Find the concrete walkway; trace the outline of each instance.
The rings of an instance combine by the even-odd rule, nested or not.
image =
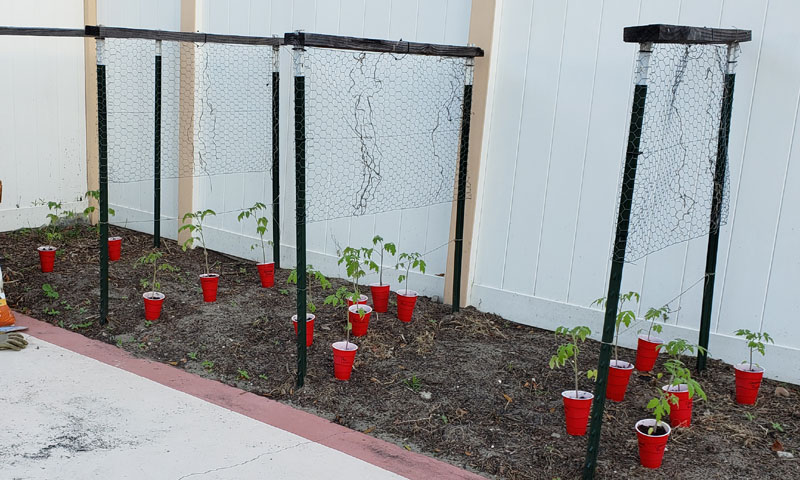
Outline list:
[[[30,326],[29,347],[21,352],[0,351],[0,477],[7,479],[318,479],[480,478],[475,475],[267,399],[154,362],[133,358],[121,349],[18,315],[18,324]]]

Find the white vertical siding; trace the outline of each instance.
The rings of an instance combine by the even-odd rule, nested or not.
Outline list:
[[[0,178],[3,182],[3,198],[0,204],[0,224],[3,230],[42,225],[48,208],[34,205],[39,200],[63,202],[66,209],[81,210],[86,206],[83,197],[86,187],[83,40],[2,36],[0,40],[0,116]],[[42,26],[66,28],[83,28],[82,1],[39,0],[33,8],[31,1],[13,0],[2,3],[2,24],[9,26]]]
[[[605,296],[620,168],[623,158],[631,96],[635,45],[622,43],[622,27],[636,24],[665,23],[753,29],[753,41],[743,45],[737,74],[730,146],[730,218],[721,231],[710,354],[734,362],[744,357],[744,344],[730,339],[735,328],[766,329],[778,339],[765,363],[773,376],[800,382],[800,365],[800,324],[792,320],[800,314],[795,298],[800,284],[800,224],[795,206],[800,204],[800,144],[797,140],[800,97],[800,33],[792,22],[800,13],[800,4],[789,0],[645,1],[570,1],[561,2],[505,0],[499,2],[499,38],[492,108],[486,130],[488,134],[485,169],[471,301],[479,308],[500,313],[514,320],[552,329],[561,324],[588,323],[599,332],[601,313],[587,308],[593,299]],[[689,289],[673,306],[681,307],[670,321],[669,335],[695,339],[700,315],[702,282],[690,288],[704,273],[707,236],[664,249],[624,268],[623,289],[642,292],[642,310],[668,301]]]

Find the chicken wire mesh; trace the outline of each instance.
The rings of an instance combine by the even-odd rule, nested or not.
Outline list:
[[[308,48],[300,55],[305,80],[306,222],[314,222],[334,218],[372,214],[395,210],[421,207],[454,201],[457,195],[454,186],[458,163],[465,76],[467,72],[466,60],[462,58],[312,48]]]
[[[725,161],[724,188],[720,191],[715,190],[714,181],[720,137],[720,128],[728,50],[726,45],[704,45],[662,44],[652,45],[647,72],[647,91],[634,190],[631,200],[630,221],[627,232],[626,262],[633,262],[649,254],[675,244],[706,235],[710,229],[726,223],[728,214],[728,169]],[[722,195],[719,225],[710,226],[711,210],[715,195]]]
[[[231,174],[263,174],[267,179],[272,173],[272,122],[273,118],[272,79],[275,53],[271,45],[256,45],[162,41],[159,48],[154,40],[110,38],[105,40],[101,59],[106,68],[106,87],[108,154],[108,180],[110,184],[136,183],[154,179],[156,174],[154,166],[155,112],[156,88],[161,90],[160,136],[161,178],[207,177]],[[155,84],[155,60],[158,49],[161,55],[162,74],[160,86]],[[180,161],[180,149],[188,149],[191,161]],[[181,101],[182,96],[193,95],[193,101]],[[265,197],[263,203],[270,204],[272,200]]]

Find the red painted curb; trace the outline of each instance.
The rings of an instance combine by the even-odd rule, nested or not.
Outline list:
[[[408,451],[401,447],[333,423],[327,420],[270,399],[256,395],[216,381],[203,378],[169,365],[134,357],[120,348],[54,326],[15,311],[16,324],[29,327],[26,333],[53,344],[137,375],[272,426],[276,427],[359,459],[410,479],[450,478],[455,479],[484,479],[479,475],[418,453]]]

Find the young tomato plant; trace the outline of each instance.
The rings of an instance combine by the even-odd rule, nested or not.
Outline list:
[[[331,282],[319,271],[314,269],[313,265],[307,265],[306,273],[307,277],[307,287],[311,287],[312,280],[316,279],[322,290],[325,290],[331,288]],[[295,269],[290,272],[287,283],[297,284],[298,276],[297,269]],[[309,312],[313,314],[316,312],[316,306],[313,302],[311,296],[307,294],[307,304]]]
[[[641,296],[636,292],[632,291],[619,296],[619,306],[615,324],[614,360],[618,362],[618,346],[620,330],[621,325],[624,325],[629,328],[631,324],[635,319],[635,313],[632,309],[625,310],[625,304],[628,303],[638,304]],[[590,306],[598,305],[601,309],[606,307],[606,297],[601,297],[594,301]]]
[[[264,236],[267,232],[268,220],[265,213],[260,213],[267,210],[266,205],[260,202],[256,202],[253,206],[241,212],[238,216],[239,223],[245,219],[254,218],[256,221],[256,232],[260,239],[260,244],[262,252],[263,263],[267,263],[266,245],[272,245],[272,241],[265,241]],[[258,244],[251,245],[251,250],[256,249],[259,245]]]
[[[362,257],[364,250],[351,247],[346,247],[341,253],[338,263],[340,265],[344,264],[348,275],[352,282],[352,302],[357,305],[360,298],[359,280],[367,275],[363,267],[368,264],[368,260]]]
[[[401,253],[398,257],[398,262],[395,268],[399,270],[405,270],[404,274],[399,275],[398,281],[402,283],[405,282],[405,291],[408,292],[408,278],[412,269],[418,270],[420,273],[425,274],[426,264],[420,253],[414,252],[412,253]]]
[[[161,259],[164,253],[157,251],[153,251],[148,254],[141,257],[136,261],[136,265],[141,265],[143,266],[152,265],[153,271],[152,281],[142,280],[141,284],[143,288],[158,291],[160,290],[161,285],[157,278],[158,272],[177,272],[179,269],[170,264],[165,262],[159,263],[159,259]]]
[[[703,347],[692,345],[685,340],[680,338],[658,346],[657,348],[666,352],[669,357],[664,366],[670,376],[668,384],[671,387],[684,384],[688,387],[689,398],[693,398],[696,394],[705,401],[707,396],[699,383],[691,377],[691,371],[685,365],[681,358],[685,353],[706,352]]]
[[[592,333],[588,326],[577,326],[571,329],[561,326],[556,329],[555,334],[556,337],[563,336],[568,339],[568,343],[559,346],[556,354],[551,357],[549,363],[550,369],[563,367],[568,363],[572,366],[574,374],[575,386],[575,398],[579,398],[579,383],[580,371],[578,361],[578,357],[580,349],[578,344],[585,342],[586,337]],[[597,370],[589,370],[585,373],[588,379],[596,379],[597,375]]]
[[[349,314],[346,308],[347,306],[347,299],[352,298],[356,295],[354,292],[350,292],[348,288],[344,286],[342,286],[333,293],[326,297],[324,301],[324,305],[329,305],[335,308],[344,308],[346,321],[345,327],[346,335],[346,344],[345,349],[349,348],[349,343],[350,333],[352,329],[352,325],[349,319]],[[359,315],[363,315],[360,312]]]
[[[774,343],[773,338],[766,332],[753,332],[747,329],[739,329],[734,333],[738,336],[744,337],[748,341],[749,355],[749,370],[753,372],[753,352],[758,351],[763,356],[765,356],[765,350],[766,346],[764,342]]]
[[[381,236],[377,235],[372,240],[373,244],[373,248],[363,248],[362,250],[367,261],[369,269],[379,274],[379,285],[383,285],[382,277],[384,253],[390,253],[393,257],[396,253],[396,247],[394,243],[386,243]],[[379,257],[378,262],[373,261],[372,256],[379,253]]]
[[[179,227],[178,232],[185,230],[190,231],[190,237],[184,243],[182,248],[185,251],[197,241],[203,249],[205,264],[205,274],[210,275],[210,268],[208,260],[208,255],[204,237],[203,227],[206,217],[217,215],[213,210],[207,209],[200,211],[186,213],[182,219],[183,225]],[[191,222],[186,223],[187,219]]]
[[[658,308],[650,307],[645,315],[645,319],[650,322],[647,335],[648,341],[651,337],[652,332],[661,333],[662,331],[662,326],[655,321],[659,319],[666,323],[669,318],[670,311],[667,305]]]
[[[646,406],[647,409],[653,411],[656,420],[656,424],[648,428],[647,435],[652,435],[658,427],[662,427],[662,418],[670,413],[671,409],[671,404],[674,405],[678,404],[679,400],[676,396],[660,388],[657,388],[658,394],[649,400]],[[659,373],[657,375],[657,379],[661,378],[663,374]]]

